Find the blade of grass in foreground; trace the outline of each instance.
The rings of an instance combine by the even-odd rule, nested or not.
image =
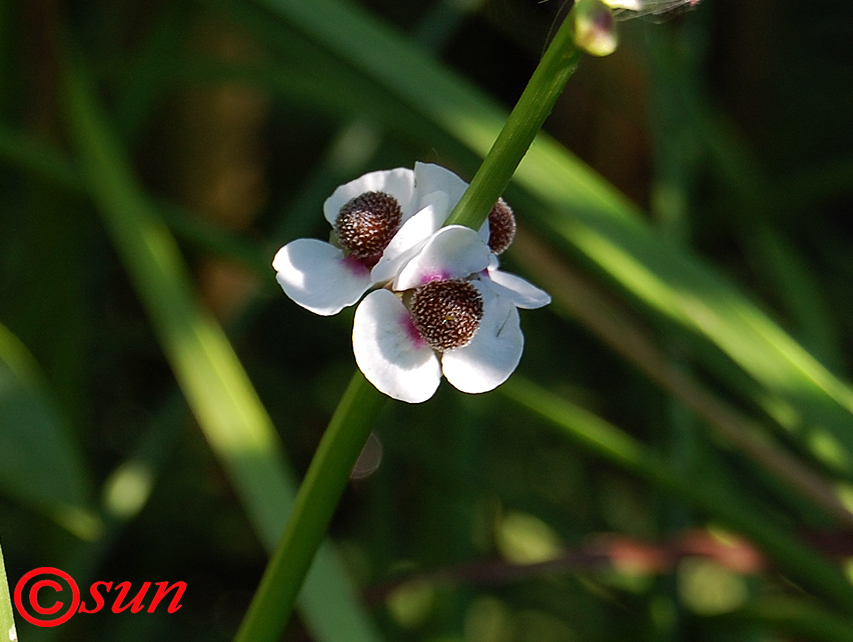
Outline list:
[[[197,303],[189,275],[174,240],[132,174],[129,161],[94,100],[92,86],[81,65],[66,66],[66,96],[68,116],[89,189],[141,299],[177,379],[207,439],[228,474],[260,539],[270,551],[274,548],[293,503],[295,484],[286,464],[281,444],[266,412],[221,327]],[[359,604],[343,569],[329,546],[321,548],[300,596],[300,606],[310,629],[320,640],[370,642],[379,639],[373,625]]]
[[[14,621],[14,614],[12,608],[12,603],[5,568],[2,550],[2,546],[0,546],[0,638],[9,640],[9,642],[16,642],[18,638]]]
[[[539,135],[513,178],[544,204],[536,219],[537,225],[553,233],[567,247],[580,251],[654,314],[663,316],[714,344],[775,397],[778,421],[804,437],[813,437],[818,426],[824,428],[823,443],[832,439],[842,445],[838,457],[848,471],[853,470],[853,431],[848,430],[853,416],[853,389],[830,372],[735,287],[707,265],[663,237],[642,220],[639,209],[547,135]],[[506,119],[506,114],[489,99],[359,9],[338,0],[316,0],[310,4],[294,0],[255,0],[339,57],[373,79],[482,157],[487,153]]]
[[[841,571],[797,539],[787,530],[760,516],[725,488],[720,487],[711,477],[681,478],[666,461],[624,432],[595,415],[516,375],[498,389],[501,393],[537,414],[562,433],[592,453],[613,463],[701,510],[711,518],[744,535],[759,547],[786,573],[795,581],[828,598],[848,614],[853,614],[853,588]]]

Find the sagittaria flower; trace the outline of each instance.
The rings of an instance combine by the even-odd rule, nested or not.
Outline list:
[[[444,222],[466,186],[456,175],[440,166],[418,163],[413,170],[403,168],[369,173],[336,189],[323,205],[324,216],[333,227],[331,243],[313,239],[298,239],[280,248],[273,261],[278,282],[289,297],[304,308],[321,315],[334,315],[344,308],[357,302],[370,287],[393,278],[400,267],[428,237]],[[421,215],[413,222],[416,213]]]
[[[462,392],[477,393],[492,390],[508,378],[519,362],[524,344],[517,308],[538,308],[550,302],[549,295],[519,277],[501,272],[492,250],[477,232],[463,226],[447,226],[433,234],[414,257],[405,264],[388,289],[379,289],[369,294],[356,310],[353,329],[353,350],[359,368],[375,387],[392,398],[412,403],[424,402],[434,394],[443,376]]]
[[[392,280],[402,268],[443,224],[467,187],[466,183],[455,174],[437,165],[416,163],[414,171],[404,168],[370,173],[337,188],[323,204],[324,216],[333,227],[331,243],[313,239],[298,239],[280,248],[273,261],[278,282],[289,297],[304,308],[324,316],[336,314],[345,307],[355,304],[369,288]],[[515,219],[509,206],[501,198],[479,232],[497,255],[511,243],[515,233]]]
[[[314,239],[298,239],[280,249],[273,262],[279,284],[293,301],[317,314],[332,315],[357,302],[368,289],[379,287],[365,298],[356,311],[353,332],[353,348],[358,366],[379,390],[394,398],[412,403],[424,401],[433,395],[443,375],[461,391],[476,393],[493,389],[511,374],[520,360],[523,346],[517,307],[538,308],[551,301],[547,294],[522,279],[499,271],[497,257],[512,243],[516,230],[515,215],[503,199],[499,199],[478,232],[462,226],[441,227],[468,187],[457,175],[439,166],[417,163],[414,170],[400,169],[371,173],[338,188],[324,203],[324,217],[334,227],[330,244]]]

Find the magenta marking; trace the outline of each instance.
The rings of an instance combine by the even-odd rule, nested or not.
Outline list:
[[[364,260],[360,260],[350,255],[342,259],[343,264],[350,272],[359,277],[369,276],[370,268],[366,265]]]
[[[421,285],[425,285],[431,282],[436,281],[442,281],[450,279],[450,274],[443,272],[434,272],[425,274],[421,279]]]
[[[414,324],[411,315],[407,312],[400,316],[400,322],[408,337],[417,349],[427,346],[426,342]]]

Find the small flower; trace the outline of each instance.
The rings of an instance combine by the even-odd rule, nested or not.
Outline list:
[[[593,56],[606,56],[616,51],[618,40],[614,22],[613,7],[605,0],[579,0],[574,7],[573,14],[574,23],[573,28],[575,45]]]
[[[514,214],[503,198],[497,201],[479,231],[459,226],[442,227],[468,186],[461,178],[440,166],[417,163],[414,170],[400,169],[370,173],[340,187],[324,202],[324,215],[333,228],[330,244],[314,239],[298,239],[280,249],[273,262],[278,281],[288,296],[302,307],[322,315],[332,315],[357,302],[368,289],[383,286],[367,295],[356,311],[353,330],[353,349],[358,366],[379,390],[394,398],[412,403],[424,401],[433,395],[443,374],[460,391],[475,393],[491,390],[509,377],[520,360],[523,344],[517,307],[536,308],[550,303],[550,297],[521,278],[499,271],[497,256],[510,246],[517,230]]]
[[[490,212],[484,225],[481,229],[481,233],[488,232],[487,242],[492,252],[496,255],[502,254],[512,243],[516,235],[517,227],[516,219],[512,210],[503,198],[499,198]]]
[[[519,277],[501,272],[492,250],[480,234],[462,226],[447,226],[433,234],[399,272],[389,289],[379,289],[369,294],[356,310],[353,329],[353,348],[357,364],[368,380],[382,392],[396,399],[412,403],[424,402],[434,394],[443,375],[459,390],[470,393],[486,392],[503,383],[516,368],[524,348],[517,307],[536,308],[551,302],[547,294]]]
[[[313,239],[297,239],[278,250],[273,262],[279,284],[294,302],[311,311],[324,316],[336,314],[345,307],[355,304],[369,288],[395,277],[399,270],[443,223],[468,185],[450,171],[435,165],[417,163],[414,171],[404,168],[370,173],[337,188],[323,204],[324,216],[333,228],[331,243]]]

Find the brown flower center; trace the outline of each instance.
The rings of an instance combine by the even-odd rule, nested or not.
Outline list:
[[[356,259],[366,259],[380,256],[396,232],[402,220],[402,210],[397,200],[392,196],[383,192],[367,192],[352,199],[343,205],[336,219],[335,232],[342,246]]]
[[[431,282],[416,289],[412,297],[410,310],[414,326],[429,346],[437,350],[447,350],[464,346],[470,342],[478,328],[483,315],[483,304],[482,297],[470,283],[456,280]]]
[[[490,235],[488,244],[493,253],[500,254],[510,246],[514,239],[517,227],[515,218],[512,210],[504,200],[500,198],[490,212],[488,219],[489,223]]]

